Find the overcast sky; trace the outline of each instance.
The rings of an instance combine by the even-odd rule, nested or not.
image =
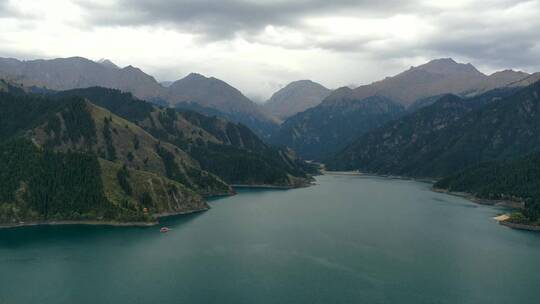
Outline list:
[[[471,62],[486,74],[501,69],[511,68],[532,72],[540,70],[540,1],[498,0],[406,1],[376,0],[112,0],[0,0],[0,56],[26,59],[80,56],[95,60],[106,57],[121,66],[132,64],[139,67],[159,80],[177,80],[192,71],[220,78],[235,86],[251,97],[265,98],[275,90],[290,81],[301,79],[311,79],[332,88],[347,85],[357,85],[371,82],[434,58],[451,57],[461,62]]]

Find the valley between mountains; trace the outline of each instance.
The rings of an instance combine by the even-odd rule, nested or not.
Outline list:
[[[262,105],[254,102],[237,89],[219,79],[194,73],[176,81],[160,84],[151,76],[132,66],[121,68],[106,59],[96,62],[79,57],[24,61],[0,57],[0,207],[0,225],[21,225],[27,223],[77,222],[154,224],[159,216],[203,211],[209,208],[204,199],[212,196],[235,194],[232,185],[290,188],[310,186],[321,162],[330,170],[438,180],[434,187],[440,191],[467,193],[478,198],[495,201],[512,201],[519,207],[506,222],[526,228],[540,226],[540,161],[540,75],[505,69],[487,76],[470,64],[459,63],[449,58],[437,59],[376,82],[354,88],[346,87],[330,89],[310,80],[295,81],[277,91]]]

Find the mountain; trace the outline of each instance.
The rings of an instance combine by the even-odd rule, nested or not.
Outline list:
[[[104,59],[104,58],[99,60],[96,62],[106,67],[117,69],[119,69],[119,67],[111,61],[108,59]]]
[[[60,97],[78,96],[83,97],[121,117],[126,119],[140,127],[160,141],[170,143],[188,154],[202,169],[218,176],[228,183],[235,184],[268,185],[292,187],[305,185],[309,183],[309,177],[305,172],[311,170],[289,151],[275,149],[267,145],[249,129],[241,124],[233,123],[217,117],[209,117],[195,112],[156,107],[144,101],[136,99],[130,94],[114,90],[97,88],[80,89],[62,92],[56,95]]]
[[[289,146],[297,151],[304,158],[321,160],[329,157],[357,139],[365,133],[381,126],[391,120],[431,105],[447,94],[454,93],[455,97],[473,97],[498,87],[503,87],[529,75],[525,73],[508,70],[495,73],[489,76],[483,74],[470,64],[460,64],[451,59],[437,59],[394,76],[375,83],[354,89],[344,88],[334,91],[317,106],[306,111],[296,114],[285,121],[280,127],[279,131],[271,137],[272,142]],[[386,107],[387,113],[383,113],[377,110],[373,112],[369,109],[356,107],[359,101],[371,98],[382,99],[407,107],[406,112],[395,107]],[[455,118],[451,117],[439,117],[443,120]]]
[[[171,81],[163,81],[159,83],[164,87],[169,87],[175,82]]]
[[[45,88],[56,91],[96,86],[100,86],[119,89],[123,91],[131,92],[136,96],[140,98],[151,98],[162,95],[163,88],[158,84],[154,78],[146,74],[139,69],[131,66],[123,68],[119,68],[111,62],[105,60],[100,63],[96,62],[80,57],[73,57],[69,58],[60,58],[49,60],[41,60],[21,61],[9,58],[0,58],[0,78],[8,79],[21,84],[27,87],[34,87]]]
[[[89,88],[48,96],[20,93],[0,92],[0,220],[4,225],[21,221],[39,222],[44,221],[73,220],[116,222],[153,222],[158,215],[192,212],[209,209],[202,197],[233,193],[229,183],[262,184],[291,187],[304,185],[309,182],[309,177],[303,169],[308,167],[287,151],[271,149],[244,126],[194,113],[180,113],[172,109],[162,109],[135,98],[131,94],[109,89]],[[224,175],[223,178],[202,168]]]
[[[206,77],[200,74],[192,73],[170,85],[164,98],[173,106],[179,108],[195,110],[205,114],[221,116],[233,121],[245,124],[258,134],[262,136],[266,136],[273,132],[277,127],[277,121],[261,107],[243,95],[240,91],[221,80],[211,77]]]
[[[200,211],[208,208],[201,195],[231,193],[230,187],[217,177],[200,169],[194,160],[171,144],[161,143],[139,127],[105,110],[77,97],[56,100],[28,95],[16,95],[0,92],[0,160],[1,164],[0,177],[2,184],[0,191],[0,220],[4,223],[33,222],[67,220],[111,221],[116,222],[152,222],[157,215]]]
[[[501,87],[526,77],[528,74],[521,72],[505,71],[488,76],[480,72],[471,64],[464,64],[458,63],[450,58],[433,60],[417,67],[411,67],[410,69],[399,74],[371,84],[358,87],[351,92],[350,98],[361,99],[371,96],[377,95],[387,97],[396,101],[406,106],[409,106],[419,99],[448,93],[474,95],[494,88]],[[325,102],[331,102],[333,99],[331,95]]]
[[[323,99],[329,95],[331,91],[323,86],[310,80],[300,80],[289,84],[272,95],[271,98],[263,105],[267,110],[276,117],[283,120],[294,115],[295,114],[316,106],[321,103]]]
[[[164,106],[170,105],[185,108],[194,108],[208,114],[217,115],[247,125],[260,135],[267,136],[277,128],[277,120],[260,107],[244,96],[241,92],[224,82],[215,78],[207,78],[198,74],[192,74],[167,86],[163,86],[152,77],[135,67],[131,66],[120,68],[109,60],[103,59],[96,62],[80,57],[41,60],[21,61],[10,58],[0,58],[0,77],[30,87],[34,92],[55,91],[60,91],[97,86],[116,89],[131,93],[137,97]]]
[[[473,98],[465,99],[455,96],[448,96],[431,105],[388,124],[365,135],[332,158],[328,160],[329,167],[337,170],[356,169],[372,173],[438,178],[451,174],[484,161],[515,158],[540,149],[540,81],[526,88],[506,88],[494,90]]]
[[[538,72],[530,75],[522,79],[513,82],[508,85],[510,87],[522,87],[531,85],[535,83],[536,82],[540,81],[540,72]]]
[[[511,216],[510,221],[517,224],[540,225],[540,153],[536,153],[519,159],[513,160],[494,161],[481,164],[455,174],[441,180],[434,185],[435,188],[454,192],[465,192],[482,199],[497,200],[507,200],[523,202],[524,208],[523,212],[516,213]]]
[[[342,88],[333,93],[334,97],[340,95],[344,96],[331,102],[325,102],[315,107],[295,115],[285,121],[280,127],[279,131],[271,138],[272,142],[290,147],[305,159],[311,159],[320,160],[338,151],[364,133],[381,126],[385,123],[395,118],[404,110],[402,106],[385,97],[374,96],[363,99],[351,99],[349,93],[352,89]]]

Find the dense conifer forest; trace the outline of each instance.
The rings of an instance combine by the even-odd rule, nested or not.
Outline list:
[[[484,163],[451,176],[443,179],[435,184],[435,188],[445,189],[450,191],[470,193],[479,198],[494,200],[507,200],[520,201],[524,203],[524,209],[522,213],[517,213],[513,215],[512,220],[520,223],[540,225],[540,153],[536,153],[522,159],[490,162]]]

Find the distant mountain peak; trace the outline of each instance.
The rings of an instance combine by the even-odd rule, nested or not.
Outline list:
[[[112,68],[119,69],[119,67],[110,60],[108,59],[103,58],[99,60],[96,62],[104,66]]]
[[[447,57],[449,58],[442,58],[434,59],[427,63],[428,64],[436,64],[434,63],[441,64],[458,64],[453,58]]]
[[[188,80],[198,80],[209,79],[209,78],[199,73],[197,73],[193,72],[189,74],[183,79]]]
[[[121,70],[134,71],[141,71],[140,69],[131,65],[129,65],[125,67]]]
[[[463,73],[474,73],[480,75],[484,75],[479,71],[470,63],[465,64],[456,62],[453,58],[441,58],[439,59],[435,59],[417,67],[412,68],[412,70],[421,70],[426,71],[432,73],[448,75],[448,74]]]
[[[318,105],[330,94],[330,90],[318,83],[308,80],[299,80],[290,83],[273,94],[269,100],[263,105],[270,113],[283,120],[296,114]]]

